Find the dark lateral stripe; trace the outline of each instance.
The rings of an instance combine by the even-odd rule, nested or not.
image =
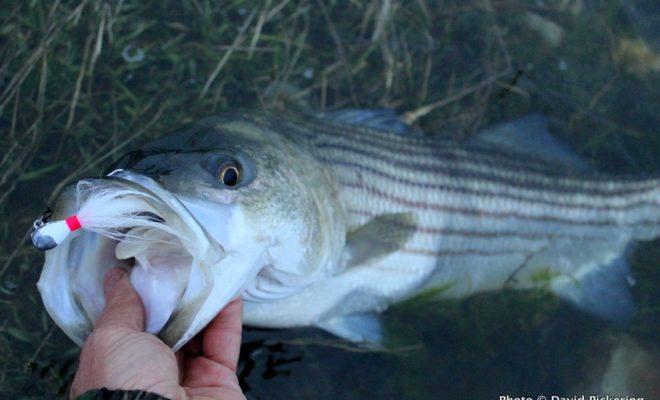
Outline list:
[[[319,138],[320,134],[332,140],[340,140],[350,144],[361,144],[363,148],[367,146],[390,151],[397,154],[418,158],[438,159],[443,156],[454,158],[458,161],[463,161],[482,164],[486,167],[500,168],[505,167],[516,171],[522,169],[535,172],[554,177],[562,177],[567,175],[555,166],[542,162],[530,162],[530,160],[511,158],[509,154],[498,154],[497,148],[471,144],[468,151],[465,145],[448,139],[428,137],[422,138],[396,135],[367,128],[341,125],[331,129],[326,125],[318,124],[309,124],[312,131],[300,130],[300,133],[313,141]],[[594,174],[588,178],[594,181],[609,181],[613,179],[609,176]]]
[[[647,187],[633,189],[628,186],[634,186],[635,182],[617,189],[611,189],[606,186],[587,186],[594,181],[569,179],[550,179],[546,176],[523,173],[499,168],[499,170],[510,174],[509,178],[493,172],[472,171],[466,170],[465,166],[448,161],[436,160],[437,165],[431,165],[409,160],[392,159],[365,149],[341,144],[319,144],[318,148],[343,151],[351,155],[356,155],[413,171],[420,171],[426,173],[441,173],[453,178],[480,179],[492,183],[496,183],[517,188],[540,190],[546,190],[551,192],[572,193],[578,192],[595,196],[600,195],[615,196],[645,193],[651,189]],[[349,162],[344,157],[340,159],[331,158],[337,162]],[[624,186],[627,182],[621,182],[611,181]],[[654,182],[648,182],[651,187]]]
[[[450,157],[458,161],[478,163],[486,167],[497,168],[507,167],[511,169],[523,169],[552,176],[564,176],[565,174],[550,167],[547,163],[535,162],[507,157],[501,154],[494,154],[497,150],[491,149],[487,152],[478,146],[470,145],[470,152],[458,146],[460,145],[447,139],[425,140],[413,138],[405,142],[392,142],[389,137],[372,137],[360,134],[348,135],[337,135],[327,134],[326,136],[331,138],[336,142],[338,138],[341,142],[361,145],[361,147],[372,147],[396,153],[405,156],[417,158],[436,159],[440,157]],[[313,139],[314,135],[307,135],[309,139]]]
[[[517,239],[533,241],[544,240],[549,240],[559,238],[567,238],[584,241],[593,241],[604,240],[603,236],[572,234],[574,233],[564,231],[555,233],[551,232],[544,233],[540,232],[521,232],[513,230],[482,230],[468,229],[446,228],[440,228],[428,226],[418,225],[415,226],[416,232],[432,236],[455,236],[469,238],[499,238],[503,237]],[[364,210],[349,209],[350,213],[371,218],[378,214]]]
[[[421,248],[417,248],[403,247],[400,251],[407,254],[411,254],[432,257],[436,258],[443,257],[455,257],[459,256],[463,257],[468,256],[482,256],[515,255],[519,254],[524,255],[529,254],[534,252],[534,250],[510,250],[505,249],[497,250],[470,249],[452,250],[432,250]]]
[[[470,216],[487,217],[497,219],[515,218],[526,220],[545,222],[552,222],[575,226],[585,226],[602,227],[606,226],[627,227],[643,226],[647,225],[654,226],[658,225],[660,221],[654,220],[643,220],[632,223],[619,223],[614,220],[597,219],[575,220],[546,215],[532,215],[515,212],[497,212],[451,206],[412,200],[393,195],[382,191],[374,187],[365,184],[361,185],[352,183],[342,183],[343,186],[355,189],[366,191],[373,195],[384,199],[392,203],[421,210],[428,210],[449,213],[455,213]]]
[[[523,169],[555,176],[561,176],[566,175],[545,163],[534,163],[527,160],[521,160],[500,155],[495,155],[493,149],[488,149],[488,152],[478,146],[470,146],[470,151],[460,148],[460,144],[447,139],[435,139],[405,138],[405,140],[394,141],[392,136],[397,139],[404,139],[396,135],[384,135],[379,137],[374,135],[367,135],[363,133],[372,131],[356,131],[351,135],[347,135],[342,132],[338,133],[331,132],[326,129],[315,129],[315,133],[302,131],[300,133],[317,146],[320,132],[324,137],[329,138],[336,142],[338,140],[345,143],[359,144],[363,147],[372,147],[393,152],[401,155],[418,158],[436,159],[443,156],[454,158],[458,161],[464,161],[482,164],[486,167],[495,167],[500,168],[504,166],[514,169]]]
[[[485,196],[496,196],[500,198],[529,203],[534,204],[541,204],[564,209],[579,209],[601,211],[617,211],[630,209],[642,206],[652,206],[656,207],[660,206],[659,202],[640,200],[621,205],[598,204],[593,201],[590,203],[582,203],[562,201],[559,199],[551,200],[543,196],[525,196],[508,193],[504,191],[473,189],[459,185],[451,186],[446,184],[421,182],[408,179],[362,164],[350,161],[338,161],[327,158],[322,158],[322,161],[334,166],[339,166],[356,169],[360,171],[372,174],[395,183],[423,190],[433,190],[458,193],[466,195]],[[613,196],[629,197],[629,191],[622,191],[622,193],[616,193],[606,196],[607,199]]]

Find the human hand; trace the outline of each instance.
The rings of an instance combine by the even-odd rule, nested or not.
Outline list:
[[[240,298],[229,303],[199,335],[175,354],[170,348],[154,335],[144,332],[145,315],[141,300],[129,282],[128,273],[119,269],[113,269],[105,277],[104,290],[107,301],[106,307],[96,322],[94,330],[86,340],[81,352],[80,361],[70,392],[71,399],[91,389],[106,388],[112,390],[140,390],[156,393],[171,399],[215,399],[232,400],[245,399],[238,382],[236,371],[241,342],[242,302]]]

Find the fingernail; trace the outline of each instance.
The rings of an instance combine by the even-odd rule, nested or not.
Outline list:
[[[105,292],[110,292],[115,286],[126,274],[126,272],[119,268],[114,268],[106,273],[104,280],[104,288]]]

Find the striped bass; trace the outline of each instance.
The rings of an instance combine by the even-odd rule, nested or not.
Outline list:
[[[315,326],[352,341],[380,342],[382,334],[376,314],[395,303],[426,292],[441,298],[461,298],[481,292],[504,289],[548,289],[585,311],[613,320],[626,320],[636,309],[628,289],[631,279],[626,257],[634,243],[660,236],[660,180],[611,176],[591,172],[554,143],[525,153],[515,144],[526,139],[507,139],[496,130],[468,142],[384,130],[380,113],[356,112],[321,118],[296,119],[255,111],[231,113],[206,119],[120,158],[107,176],[90,183],[96,187],[129,187],[139,195],[117,197],[117,202],[134,204],[143,192],[149,206],[135,215],[149,215],[148,232],[160,221],[169,233],[143,235],[166,239],[134,243],[138,235],[128,241],[120,230],[113,233],[89,228],[48,251],[39,285],[46,308],[64,331],[80,344],[103,306],[101,283],[105,271],[118,263],[131,270],[131,279],[146,306],[150,328],[175,349],[184,344],[236,295],[245,298],[244,321],[248,325],[277,328]],[[80,208],[81,196],[73,186],[59,199],[54,218],[64,219]],[[173,293],[163,308],[158,293]],[[89,195],[82,203],[96,201]]]

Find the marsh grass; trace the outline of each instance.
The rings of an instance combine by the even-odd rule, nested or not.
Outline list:
[[[41,256],[26,242],[32,222],[68,182],[83,175],[98,176],[120,152],[203,116],[237,107],[266,107],[304,113],[325,109],[390,107],[396,109],[411,123],[428,132],[463,138],[491,123],[539,111],[552,118],[555,131],[578,149],[590,163],[606,171],[639,173],[658,170],[660,89],[658,73],[630,68],[615,56],[621,39],[643,40],[618,1],[426,0],[325,1],[321,0],[214,1],[206,0],[158,1],[3,1],[0,10],[0,212],[0,349],[0,395],[34,397],[64,395],[75,367],[76,349],[48,319],[35,290]],[[521,311],[525,322],[539,328],[557,304],[546,296],[514,295],[518,307],[496,308],[488,301],[419,309],[456,323],[455,335],[471,331],[470,340],[486,349],[497,345],[490,328],[495,322],[505,326]],[[642,334],[659,331],[658,265],[647,260],[636,265],[640,283],[635,291],[643,310],[629,329]],[[529,13],[555,23],[564,33],[558,46],[543,38],[544,30],[530,28]],[[398,388],[415,394],[409,380]]]

